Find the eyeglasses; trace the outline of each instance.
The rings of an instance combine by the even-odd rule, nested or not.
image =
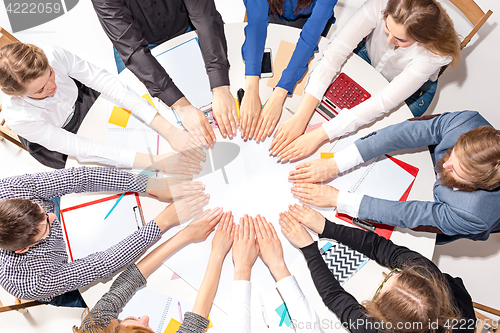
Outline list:
[[[47,235],[35,242],[25,247],[29,247],[37,245],[41,243],[46,240],[50,236],[51,228],[51,224],[49,218],[49,216],[46,212],[46,218],[47,226],[45,231],[44,234],[47,233]],[[48,234],[47,232],[48,229]]]
[[[401,272],[402,271],[398,268],[395,268],[389,272],[386,276],[385,278],[376,291],[374,296],[372,299],[372,301],[375,301],[384,285],[393,274]]]

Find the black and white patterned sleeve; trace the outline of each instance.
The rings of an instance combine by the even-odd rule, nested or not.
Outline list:
[[[146,175],[139,175],[123,171],[115,168],[97,167],[80,167],[78,168],[72,168],[56,170],[52,172],[29,174],[7,178],[0,180],[0,199],[14,198],[33,199],[48,199],[72,193],[110,191],[117,192],[131,191],[143,193],[146,189],[148,178]]]

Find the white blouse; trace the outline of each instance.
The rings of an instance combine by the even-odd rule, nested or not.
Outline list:
[[[3,112],[6,122],[15,133],[31,142],[37,143],[50,150],[76,157],[81,162],[93,162],[124,167],[132,167],[135,158],[136,152],[103,145],[65,130],[62,128],[70,121],[74,111],[74,105],[78,96],[78,89],[72,78],[111,98],[125,108],[130,110],[147,124],[151,123],[157,112],[147,101],[134,92],[116,77],[107,71],[96,66],[59,47],[51,46],[43,49],[54,72],[57,89],[55,95],[39,101],[25,96],[13,96],[5,95],[3,102]]]
[[[349,110],[345,109],[341,111],[337,117],[322,125],[331,140],[344,134],[355,131],[359,127],[368,123],[394,108],[414,93],[429,79],[435,81],[437,78],[441,67],[450,63],[453,57],[436,55],[417,42],[406,48],[400,47],[396,49],[394,45],[386,43],[387,35],[384,30],[383,12],[388,0],[368,0],[351,18],[328,46],[318,64],[309,77],[306,91],[319,100],[321,100],[325,92],[339,72],[343,63],[360,41],[367,35],[366,47],[372,66],[384,76],[390,83],[378,94]]]

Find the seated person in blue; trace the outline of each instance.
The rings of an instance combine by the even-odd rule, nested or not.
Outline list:
[[[122,268],[127,266],[134,261],[149,247],[161,238],[162,233],[172,226],[201,212],[209,197],[201,192],[203,185],[199,182],[187,182],[174,184],[173,180],[149,179],[146,175],[129,173],[113,168],[94,168],[82,167],[65,169],[49,172],[10,177],[0,180],[0,286],[16,297],[26,300],[35,300],[58,306],[87,307],[77,290],[99,279],[106,279]],[[171,201],[175,198],[189,196],[169,205],[154,219],[116,245],[104,251],[97,252],[83,258],[68,262],[65,239],[61,222],[55,214],[55,203],[50,199],[72,193],[95,192],[99,191],[148,193],[162,200]]]
[[[280,117],[285,99],[287,94],[291,94],[296,84],[304,75],[308,67],[308,62],[318,49],[318,43],[321,35],[326,36],[331,25],[335,21],[333,9],[338,0],[244,0],[247,11],[248,24],[245,28],[246,39],[242,47],[242,55],[245,62],[245,73],[246,77],[245,94],[242,100],[240,125],[243,139],[254,138],[258,140],[263,140],[272,133]],[[277,23],[302,28],[301,33],[292,56],[278,83],[263,109],[259,95],[259,81],[261,73],[261,67],[266,40],[268,23]]]
[[[315,286],[325,305],[338,317],[344,328],[353,333],[380,333],[384,332],[403,333],[419,332],[424,333],[474,333],[476,325],[476,320],[472,300],[461,279],[442,273],[434,263],[420,254],[403,246],[399,246],[375,233],[337,224],[326,219],[318,212],[306,205],[296,205],[280,215],[281,230],[291,243],[301,250],[306,260]],[[317,244],[306,229],[304,225],[318,234],[319,238],[333,239],[365,255],[390,271],[375,292],[373,298],[360,303],[340,285],[331,272],[321,254]]]
[[[338,211],[364,220],[402,227],[438,233],[437,244],[443,244],[461,238],[468,238],[474,240],[486,240],[491,232],[500,229],[500,131],[493,128],[478,112],[463,111],[416,118],[377,131],[357,140],[354,144],[335,154],[334,158],[316,160],[298,165],[288,178],[294,182],[292,190],[303,202],[323,207],[337,207]],[[350,169],[359,164],[394,151],[416,148],[429,145],[437,179],[433,189],[435,202],[413,201],[402,202],[385,200],[341,191],[327,185],[317,185],[312,183],[324,181]]]
[[[214,0],[91,0],[104,31],[114,45],[118,72],[122,71],[126,66],[148,89],[151,96],[156,97],[175,110],[183,125],[200,144],[209,145],[216,140],[214,132],[203,112],[192,105],[176,85],[165,70],[150,52],[151,48],[196,28],[200,46],[213,95],[212,107],[214,116],[224,137],[236,135],[238,120],[235,103],[229,88],[229,63],[227,57],[227,48],[222,17],[216,9]]]

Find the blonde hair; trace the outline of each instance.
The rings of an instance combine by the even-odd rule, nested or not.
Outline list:
[[[27,83],[43,75],[48,70],[49,66],[48,60],[42,49],[34,45],[16,42],[3,46],[0,50],[0,88],[6,95],[22,95],[26,90]]]
[[[476,187],[488,190],[494,189],[500,186],[500,131],[488,126],[481,126],[459,136],[454,148],[455,155],[458,159],[460,164],[470,176],[470,180]]]
[[[434,0],[389,0],[383,13],[385,20],[389,14],[396,23],[404,26],[408,36],[425,46],[431,52],[441,56],[448,56],[452,57],[451,64],[454,68],[460,60],[460,41],[455,31],[453,23],[449,16],[439,3]]]
[[[420,266],[406,268],[391,278],[396,278],[390,289],[378,296],[375,301],[367,301],[363,302],[368,316],[383,324],[387,331],[406,333],[419,332],[434,333],[442,330],[442,332],[452,332],[451,326],[445,327],[446,322],[450,323],[454,319],[458,317],[457,312],[451,299],[451,295],[448,287],[442,276],[439,276],[425,268]]]
[[[73,332],[76,333],[154,333],[154,331],[145,327],[139,326],[125,326],[121,325],[117,319],[112,319],[108,325],[104,326],[99,315],[99,323],[96,323],[90,315],[88,307],[82,315],[82,318],[88,317],[88,324],[89,328],[84,327],[82,319],[82,326],[83,330],[81,330],[77,327],[73,325]]]

